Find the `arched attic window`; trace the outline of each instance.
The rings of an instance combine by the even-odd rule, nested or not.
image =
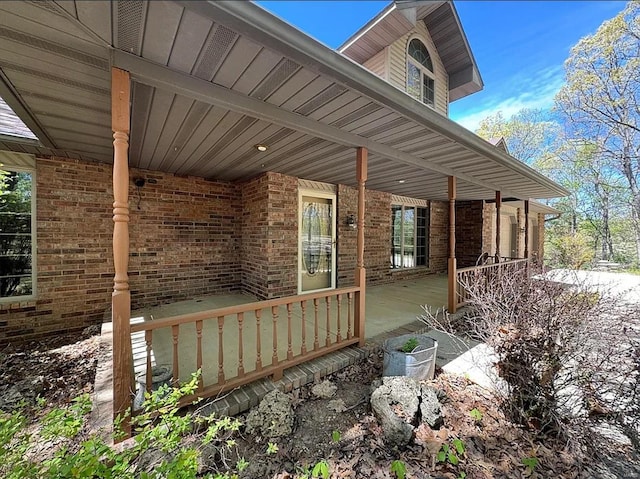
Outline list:
[[[426,47],[419,39],[415,38],[408,43],[407,56],[407,92],[413,97],[431,107],[435,107],[435,85],[433,64]]]

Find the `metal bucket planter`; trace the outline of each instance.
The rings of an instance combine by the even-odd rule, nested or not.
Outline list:
[[[435,371],[437,348],[437,341],[423,334],[407,334],[385,340],[383,346],[384,357],[383,358],[383,376],[405,376],[413,378],[417,380],[428,379],[433,379]],[[403,352],[402,348],[412,337],[416,339],[418,344],[411,352]]]
[[[152,392],[158,390],[163,385],[169,385],[173,375],[171,366],[165,365],[156,365],[151,368],[152,376]],[[138,385],[137,393],[134,399],[133,406],[134,410],[140,409],[145,399],[146,385],[146,374],[142,374],[136,378]]]

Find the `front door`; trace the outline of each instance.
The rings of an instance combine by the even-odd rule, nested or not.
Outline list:
[[[300,198],[299,227],[299,293],[335,288],[335,195],[330,193],[310,192],[301,192]]]

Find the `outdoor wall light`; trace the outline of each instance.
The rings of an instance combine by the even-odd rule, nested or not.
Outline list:
[[[255,147],[258,151],[263,152],[267,151],[268,147],[267,145],[261,144],[256,144]]]
[[[355,215],[351,214],[346,217],[346,219],[345,224],[350,227],[350,228],[355,229],[357,228],[357,224],[356,220]]]

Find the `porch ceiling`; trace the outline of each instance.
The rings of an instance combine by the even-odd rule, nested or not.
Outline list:
[[[0,149],[29,153],[112,162],[110,119],[110,65],[131,71],[133,84],[130,162],[135,167],[227,180],[243,180],[263,171],[275,171],[313,180],[354,185],[355,181],[355,146],[369,148],[369,188],[426,199],[447,198],[447,175],[457,175],[459,199],[492,198],[496,190],[515,198],[546,198],[566,194],[559,186],[351,62],[254,5],[243,2],[204,2],[140,1],[118,2],[75,1],[0,2],[0,94],[39,138],[43,146],[0,140]],[[260,142],[269,146],[268,152],[260,153],[253,147]]]

